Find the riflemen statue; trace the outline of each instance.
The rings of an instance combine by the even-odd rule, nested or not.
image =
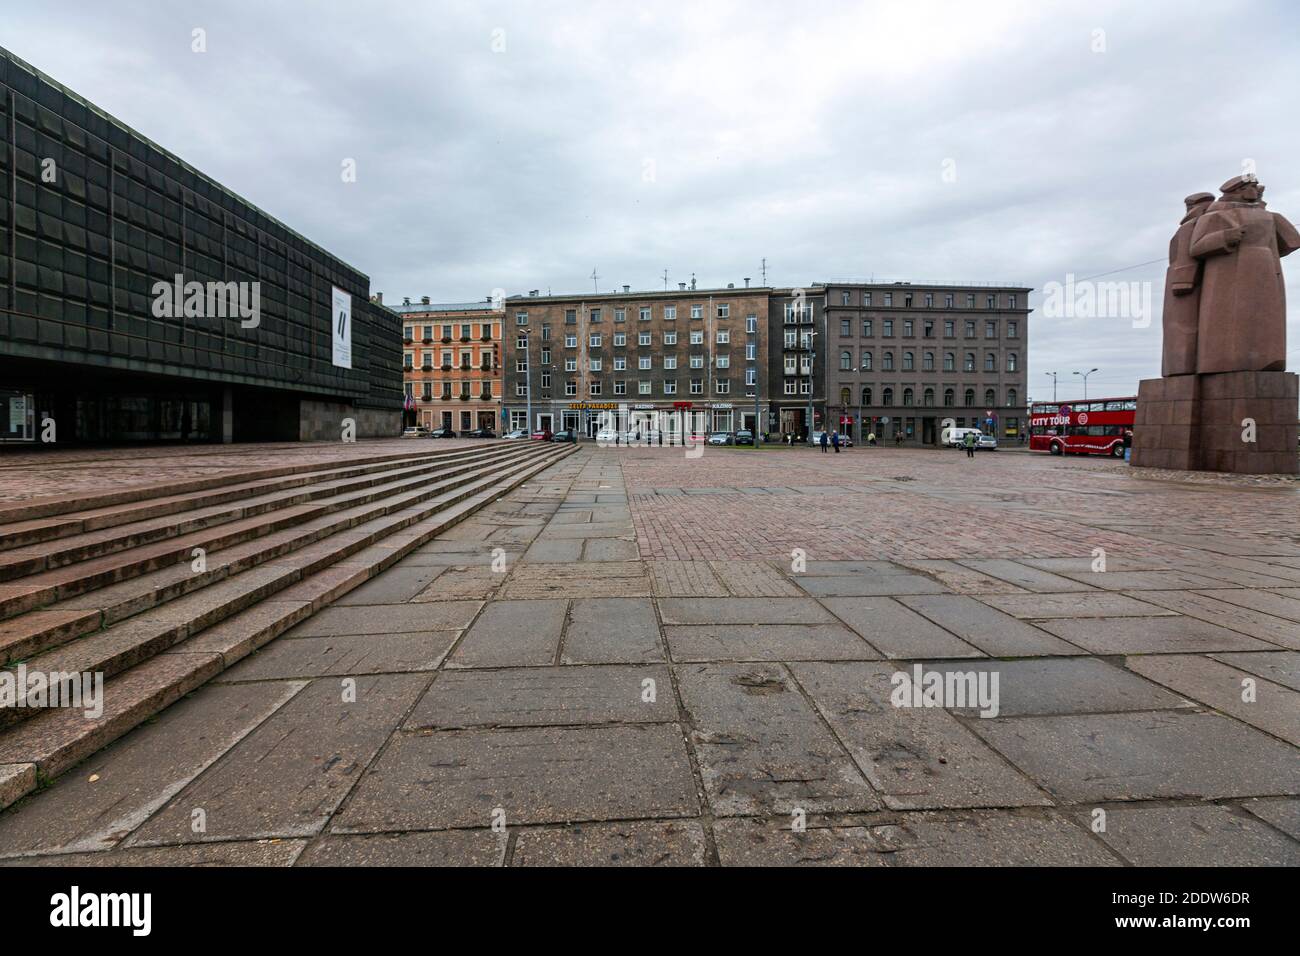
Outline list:
[[[1163,336],[1162,376],[1196,373],[1197,369],[1197,349],[1200,291],[1202,265],[1191,253],[1192,235],[1196,223],[1214,200],[1213,193],[1199,192],[1185,198],[1186,213],[1170,243],[1162,316]]]
[[[1262,198],[1264,187],[1252,173],[1232,178],[1221,186],[1222,195],[1195,218],[1191,236],[1190,255],[1201,264],[1196,342],[1196,372],[1201,374],[1242,371],[1281,371],[1285,369],[1285,292],[1280,259],[1300,248],[1300,233],[1285,217],[1267,210]],[[1171,255],[1170,281],[1175,278]]]

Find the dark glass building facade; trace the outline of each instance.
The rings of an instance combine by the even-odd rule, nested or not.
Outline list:
[[[358,438],[398,433],[402,407],[401,318],[370,298],[368,277],[0,48],[0,441],[38,440],[51,421],[59,441],[194,440],[199,441],[338,438],[343,418],[354,420]],[[255,313],[225,314],[223,296],[176,297],[161,292],[178,278],[228,291],[230,304],[256,305]],[[351,355],[339,356],[341,334]]]

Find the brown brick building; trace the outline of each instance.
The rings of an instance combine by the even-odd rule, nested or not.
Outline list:
[[[421,424],[431,428],[448,426],[459,432],[486,426],[499,431],[501,424],[502,378],[502,312],[494,308],[491,301],[460,304],[437,304],[424,297],[418,304],[406,299],[402,305],[389,306],[403,318],[403,377],[408,406],[405,416],[406,424]]]
[[[697,290],[680,283],[676,290],[595,294],[514,296],[506,300],[505,317],[507,339],[504,406],[508,427],[551,428],[573,427],[594,436],[604,413],[621,408],[620,428],[646,432],[662,428],[665,442],[676,439],[678,431],[734,430],[755,425],[757,400],[765,405],[769,289],[747,286]]]
[[[962,427],[977,427],[1006,441],[1027,430],[1026,362],[1028,355],[1028,288],[1016,286],[830,282],[819,285],[824,297],[825,331],[816,340],[825,345],[825,390],[829,427],[850,430],[856,440],[873,430],[881,440],[937,444],[945,418]]]

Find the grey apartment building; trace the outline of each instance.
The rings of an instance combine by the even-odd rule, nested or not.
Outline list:
[[[963,427],[978,427],[1005,440],[1026,431],[1026,361],[1028,350],[1028,288],[1016,286],[830,282],[820,285],[824,295],[825,333],[814,340],[826,343],[826,417],[831,427],[850,432],[858,441],[872,431],[883,440],[937,445],[946,418]]]
[[[765,384],[770,289],[752,287],[745,286],[707,289],[679,284],[677,290],[599,293],[513,296],[505,300],[504,414],[508,428],[574,428],[591,437],[610,411],[621,414],[620,426],[633,431],[663,429],[665,442],[677,439],[676,431],[734,430],[754,427]]]
[[[778,435],[806,436],[810,420],[814,429],[822,427],[825,417],[827,386],[825,293],[822,288],[815,286],[807,288],[773,289],[769,299],[768,320],[769,354],[767,358],[765,404],[769,413],[764,429]]]

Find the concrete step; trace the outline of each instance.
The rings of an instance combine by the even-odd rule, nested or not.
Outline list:
[[[419,502],[451,491],[533,453],[528,447],[517,446],[440,467],[435,471],[331,499],[315,518],[294,521],[286,528],[274,529],[208,552],[204,571],[194,572],[187,539],[167,567],[142,571],[121,582],[96,588],[0,622],[0,664],[7,664],[44,651],[79,636],[136,615],[272,561],[279,561],[326,538]],[[97,575],[105,573],[98,562],[87,562],[64,569],[56,577],[69,579],[49,583],[47,574],[27,579],[59,595],[62,588],[79,591],[86,583],[72,575],[77,569],[91,567]],[[145,568],[153,564],[155,555],[134,559],[134,564]],[[294,510],[295,520],[303,516]]]
[[[465,474],[501,456],[522,454],[528,450],[512,448],[482,453],[430,467],[418,467],[414,476],[383,473],[382,481],[358,491],[347,491],[319,500],[284,506],[252,517],[229,521],[203,530],[137,546],[126,551],[78,562],[0,584],[0,620],[179,563],[190,564],[195,547],[210,553],[262,537],[364,503],[381,500],[407,489],[417,488],[443,476]]]
[[[60,536],[53,540],[0,552],[0,581],[5,581],[101,556],[300,503],[314,501],[347,491],[371,487],[401,475],[415,475],[454,462],[476,459],[493,453],[493,448],[478,447],[353,469],[334,470],[235,486],[217,493],[177,496],[107,510],[117,519],[134,518],[103,525],[104,512],[91,511],[57,519],[92,529]],[[10,529],[0,527],[0,538],[8,537]],[[221,503],[210,504],[212,497],[227,499]]]
[[[262,568],[266,577],[246,579],[240,594],[248,595],[268,586],[282,574],[297,581],[221,616],[218,601],[199,602],[181,612],[181,601],[173,602],[174,617],[158,623],[176,626],[170,640],[145,627],[134,630],[134,643],[121,632],[116,638],[100,640],[118,629],[113,627],[65,646],[61,654],[27,662],[32,671],[61,665],[106,664],[134,659],[105,679],[103,713],[93,719],[70,707],[27,712],[28,718],[0,731],[0,771],[13,783],[3,791],[10,802],[62,773],[310,615],[393,564],[444,531],[576,451],[572,446],[545,446],[513,458],[508,466],[459,488],[363,524],[339,539],[333,552],[322,551],[303,563]],[[235,608],[241,601],[232,593],[225,596]],[[77,649],[96,640],[93,651]],[[327,549],[333,539],[325,539],[317,547]]]

